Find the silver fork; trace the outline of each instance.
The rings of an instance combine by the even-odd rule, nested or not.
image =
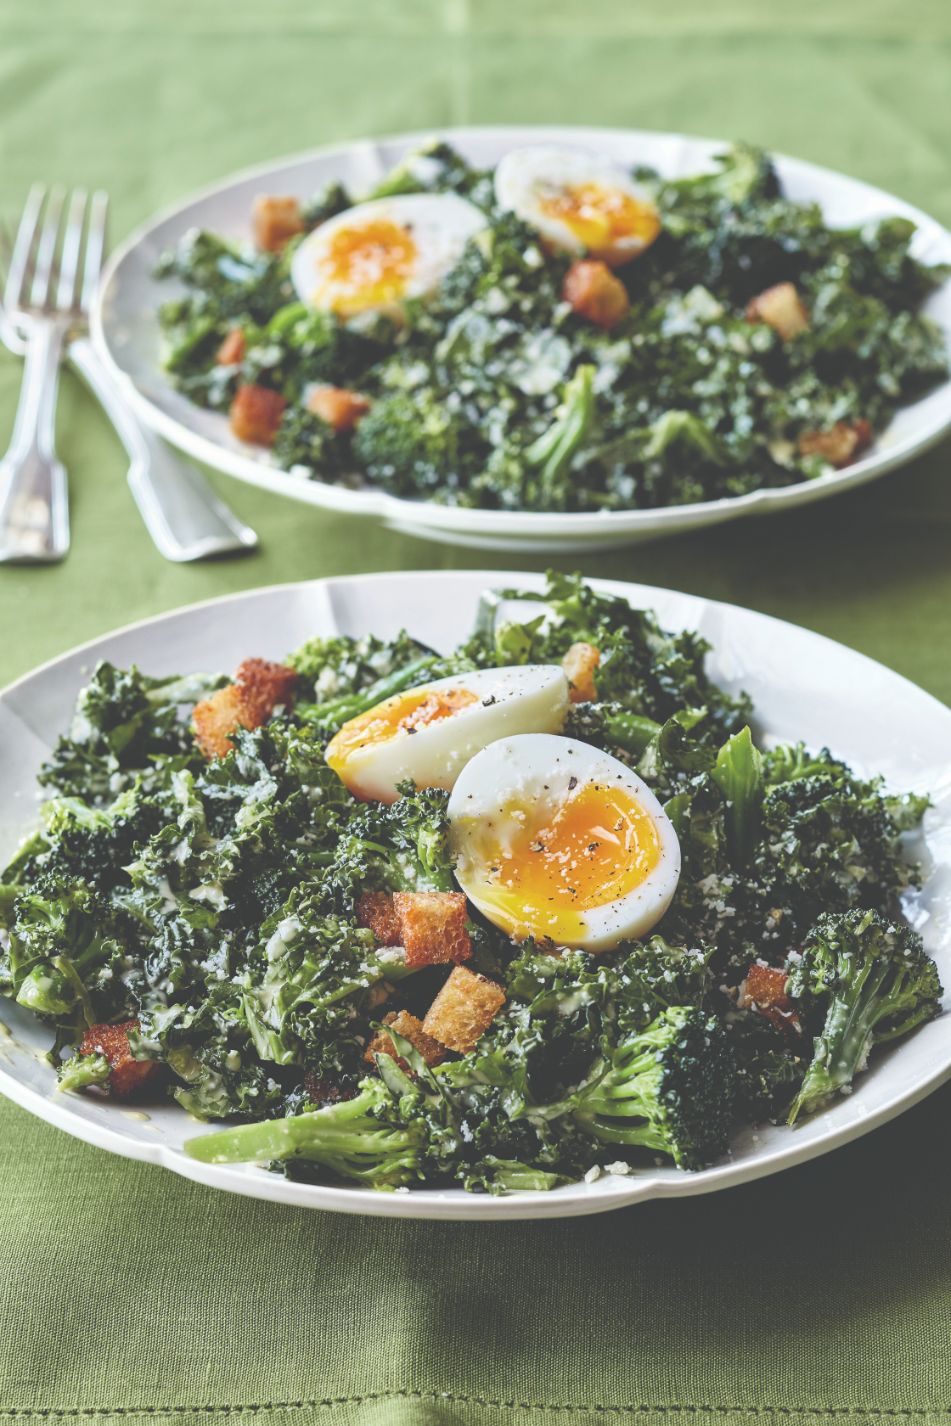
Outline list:
[[[59,366],[64,339],[75,320],[85,212],[85,194],[80,207],[73,195],[61,251],[59,247],[60,222],[65,200],[65,191],[34,185],[30,192],[12,252],[4,297],[4,308],[24,332],[26,343],[23,383],[10,447],[0,466],[0,561],[43,563],[61,560],[69,549],[68,495],[66,473],[55,452],[55,416]],[[90,253],[97,271],[102,254]]]
[[[198,470],[178,458],[158,437],[141,425],[123,399],[84,331],[90,302],[96,287],[105,243],[107,199],[103,193],[88,196],[77,189],[70,202],[60,252],[53,321],[62,325],[57,345],[57,364],[66,338],[66,354],[106,411],[130,458],[128,482],[145,523],[159,551],[170,560],[181,563],[255,548],[258,536],[214,494]],[[0,520],[8,506],[20,514],[17,540],[5,540],[5,527],[0,523],[0,558],[39,561],[62,558],[68,546],[64,475],[53,450],[57,365],[40,391],[42,409],[26,410],[27,370],[10,454],[0,466]],[[23,310],[23,295],[31,278],[34,288],[45,246],[55,259],[63,197],[36,184],[31,194],[14,244],[0,223],[0,272],[8,267],[7,292],[0,306],[0,340],[12,353],[29,356],[37,324],[51,320]],[[61,474],[51,478],[50,493],[63,496],[55,518],[47,522],[54,538],[40,542],[36,518],[42,512],[21,465],[10,490],[4,479],[11,458],[36,449],[47,452]],[[26,469],[36,471],[35,460],[28,454]],[[25,489],[27,529],[22,529]],[[39,225],[45,199],[44,222]]]

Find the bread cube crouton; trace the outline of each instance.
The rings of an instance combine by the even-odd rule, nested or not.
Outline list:
[[[229,423],[232,432],[240,441],[270,447],[273,443],[287,404],[284,397],[274,390],[251,384],[247,384],[239,387],[229,409]]]
[[[253,720],[248,726],[260,726],[268,720],[277,706],[288,706],[292,701],[297,678],[295,670],[276,662],[250,657],[240,664],[235,675],[235,683],[241,691],[244,709]]]
[[[308,399],[308,409],[336,431],[343,432],[352,430],[363,416],[370,410],[370,401],[358,393],[349,389],[325,386],[315,390]]]
[[[761,322],[771,327],[785,341],[793,339],[809,327],[809,313],[802,301],[794,284],[790,282],[783,282],[767,289],[748,302],[745,315],[749,322]]]
[[[235,685],[229,685],[212,694],[195,706],[192,716],[193,731],[200,750],[210,760],[223,757],[234,748],[230,736],[239,726],[250,727],[245,710],[241,690]]]
[[[801,1032],[799,1017],[793,1003],[786,990],[788,977],[785,970],[757,961],[750,965],[745,978],[739,988],[737,1002],[739,1009],[752,1009],[771,1021],[779,1029]]]
[[[402,928],[400,918],[396,910],[393,893],[384,892],[363,892],[359,899],[356,911],[358,923],[372,930],[379,944],[384,947],[401,945]]]
[[[243,361],[246,349],[246,340],[244,332],[240,328],[236,327],[229,330],[219,347],[216,356],[216,364],[221,365],[236,365]]]
[[[438,964],[459,963],[470,958],[472,947],[466,923],[466,898],[461,892],[421,892],[405,893],[363,892],[357,906],[357,922],[372,929],[381,946],[404,946],[406,953],[406,966],[412,968]]]
[[[505,1002],[505,994],[497,984],[461,966],[456,966],[433,1001],[422,1023],[423,1031],[447,1047],[460,1053],[466,1053],[474,1047],[485,1032]]]
[[[192,716],[193,731],[200,749],[208,759],[225,757],[233,748],[231,737],[238,727],[253,729],[261,726],[270,718],[278,704],[287,705],[291,700],[296,677],[294,670],[273,662],[254,658],[243,661],[237,672],[235,683],[218,690],[195,706]]]
[[[565,276],[562,293],[563,298],[579,316],[608,331],[619,323],[628,312],[630,303],[626,288],[605,262],[598,260],[578,260],[573,263]]]
[[[341,1102],[354,1097],[356,1093],[356,1088],[343,1088],[331,1080],[315,1074],[311,1071],[307,1071],[304,1076],[303,1083],[304,1093],[311,1102],[319,1106]]]
[[[871,444],[873,436],[872,426],[867,420],[860,418],[852,422],[838,422],[830,429],[824,432],[814,431],[805,432],[799,437],[798,450],[801,456],[817,455],[837,469],[845,467],[854,461]]]
[[[429,1067],[436,1064],[445,1058],[446,1048],[425,1032],[422,1022],[408,1011],[403,1010],[397,1013],[391,1013],[384,1017],[383,1024],[410,1042]],[[387,1054],[394,1058],[402,1069],[411,1073],[410,1065],[397,1053],[396,1045],[385,1031],[376,1034],[367,1047],[364,1058],[369,1063],[373,1063],[376,1054]]]
[[[471,957],[472,947],[466,924],[466,898],[462,892],[417,892],[413,893],[396,893],[393,898],[395,910],[400,923],[400,943],[406,948],[406,967],[413,968],[429,964],[461,963]]]
[[[569,698],[572,703],[582,703],[596,700],[597,694],[595,679],[595,672],[600,662],[600,651],[593,645],[583,642],[576,642],[570,646],[562,660],[562,667],[570,683]]]
[[[262,252],[279,252],[290,239],[305,231],[299,201],[294,197],[259,196],[255,199],[252,211],[252,224],[255,244]]]
[[[139,1030],[139,1022],[134,1019],[118,1025],[101,1024],[90,1027],[86,1032],[80,1046],[80,1055],[102,1054],[110,1064],[109,1088],[111,1094],[120,1099],[132,1098],[144,1091],[160,1070],[160,1066],[156,1061],[134,1059],[129,1039],[130,1032]]]

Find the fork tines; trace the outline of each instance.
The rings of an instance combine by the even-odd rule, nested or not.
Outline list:
[[[38,183],[31,187],[12,249],[5,231],[0,238],[0,258],[8,270],[2,303],[8,315],[73,314],[79,316],[87,313],[98,281],[105,244],[108,195],[98,191],[89,196],[84,189],[73,189],[70,195],[62,186],[49,187]]]

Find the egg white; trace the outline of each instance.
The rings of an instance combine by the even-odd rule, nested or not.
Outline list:
[[[513,212],[556,248],[580,255],[587,250],[569,224],[546,212],[542,205],[543,200],[569,188],[591,183],[621,193],[656,211],[654,200],[619,167],[603,156],[568,147],[537,145],[512,150],[502,158],[495,171],[495,194],[502,210]],[[647,246],[642,239],[632,235],[618,238],[609,250],[597,254],[616,266],[637,256]]]
[[[397,302],[423,297],[436,289],[459,259],[469,239],[486,227],[486,218],[478,208],[456,194],[399,196],[369,201],[350,208],[321,224],[299,245],[291,261],[291,279],[301,301],[322,310],[343,312],[352,288],[332,281],[327,268],[332,241],[341,233],[361,229],[379,221],[390,222],[410,233],[415,249],[412,266],[401,285]],[[361,310],[391,310],[392,303],[378,309],[368,305]]]
[[[569,683],[561,668],[553,665],[528,665],[476,671],[437,680],[379,704],[382,710],[408,696],[443,690],[463,690],[475,695],[475,699],[442,719],[377,740],[370,738],[347,754],[344,764],[336,768],[339,776],[356,795],[369,800],[393,802],[400,783],[409,780],[422,787],[452,788],[462,769],[483,747],[501,737],[532,732],[556,732],[562,729],[569,704]],[[328,746],[328,762],[334,745]]]
[[[530,734],[502,739],[486,747],[466,765],[457,779],[448,803],[451,845],[456,859],[455,876],[468,897],[492,923],[513,934],[520,934],[493,902],[488,872],[500,849],[524,827],[521,808],[528,804],[540,814],[554,813],[577,787],[594,784],[622,789],[641,806],[656,830],[660,860],[637,887],[602,905],[580,911],[583,927],[578,935],[558,943],[595,952],[611,950],[623,940],[641,938],[661,919],[674,897],[681,870],[680,845],[674,828],[654,794],[637,774],[620,761],[586,743],[560,736]]]

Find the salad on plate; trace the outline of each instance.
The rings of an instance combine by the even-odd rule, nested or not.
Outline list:
[[[616,512],[685,505],[801,483],[861,459],[904,403],[915,401],[948,377],[944,334],[920,308],[948,274],[913,257],[914,223],[896,215],[848,229],[829,227],[819,206],[786,198],[770,157],[743,145],[723,152],[711,170],[672,180],[577,147],[541,143],[509,150],[492,170],[475,168],[445,142],[436,142],[406,158],[369,195],[355,195],[333,181],[308,200],[262,195],[249,215],[247,241],[193,229],[159,262],[158,275],[179,284],[160,310],[166,373],[185,398],[228,415],[233,436],[299,478],[387,492],[400,498],[499,511]]]
[[[290,1176],[395,1190],[448,1184],[493,1193],[540,1189],[662,1160],[689,1172],[722,1161],[741,1125],[803,1120],[849,1092],[880,1046],[909,1033],[940,1010],[939,973],[903,912],[903,897],[920,879],[904,845],[927,803],[856,773],[825,749],[763,744],[747,698],[715,686],[705,671],[706,644],[693,632],[665,632],[652,615],[573,577],[550,575],[546,592],[486,591],[473,635],[451,653],[436,653],[411,635],[314,638],[276,664],[250,655],[236,671],[161,678],[100,662],[42,773],[44,815],[0,877],[0,991],[48,1023],[61,1090],[127,1101],[174,1100],[198,1120],[225,1123],[188,1141],[187,1153],[209,1163],[264,1163]]]

